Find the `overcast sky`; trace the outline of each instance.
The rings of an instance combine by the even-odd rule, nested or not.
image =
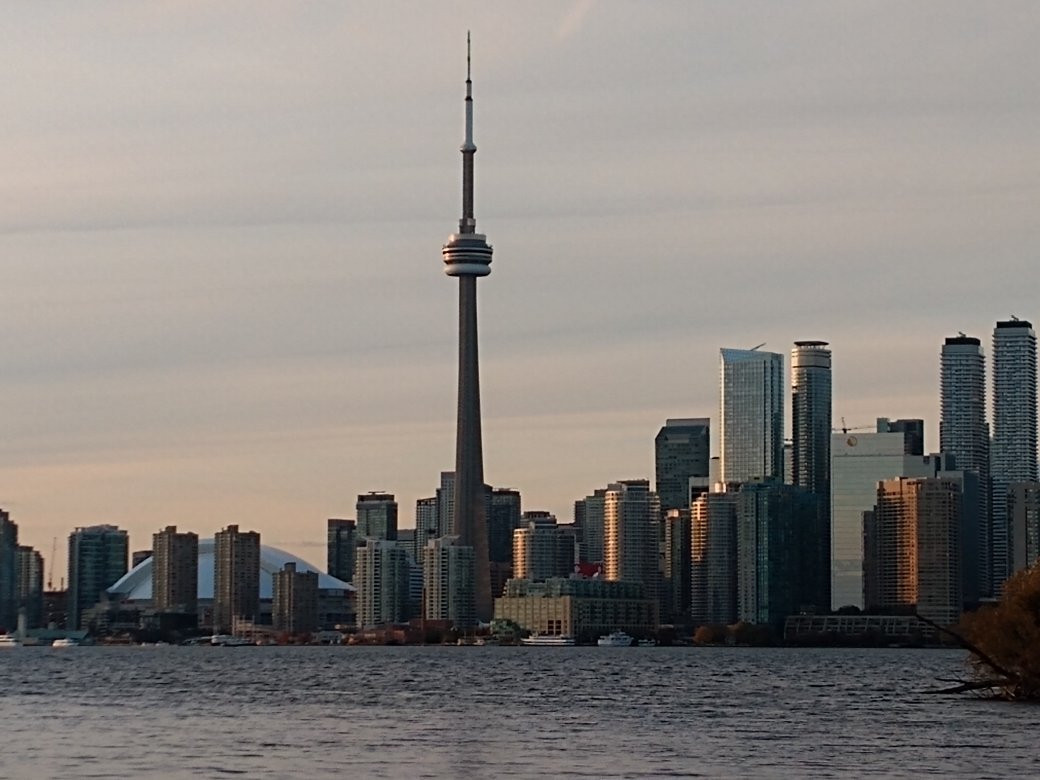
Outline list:
[[[1040,9],[1035,2],[823,2],[211,3],[19,3],[6,8],[0,39],[5,68],[0,84],[0,345],[0,503],[47,559],[55,536],[62,575],[68,532],[76,526],[110,522],[130,530],[133,549],[150,547],[150,534],[169,523],[207,535],[230,523],[261,531],[264,540],[323,566],[325,518],[354,516],[356,494],[377,489],[397,493],[404,527],[454,459],[457,283],[444,276],[439,248],[458,223],[466,28],[473,29],[478,227],[495,247],[492,274],[479,285],[486,477],[494,485],[520,488],[526,509],[549,509],[569,521],[573,500],[612,480],[653,476],[652,437],[667,417],[718,416],[718,348],[755,346],[787,354],[794,339],[827,339],[834,350],[834,417],[861,426],[880,416],[924,416],[929,447],[937,446],[938,355],[942,339],[960,330],[988,341],[996,318],[1040,318],[1040,100]]]

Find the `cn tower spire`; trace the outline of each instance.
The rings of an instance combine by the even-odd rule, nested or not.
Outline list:
[[[459,222],[459,232],[451,235],[442,249],[446,275],[459,278],[459,361],[456,454],[453,518],[442,519],[442,533],[457,536],[460,545],[472,548],[474,564],[472,612],[462,611],[450,617],[461,627],[468,627],[476,620],[487,622],[492,618],[492,608],[482,447],[477,326],[476,279],[489,274],[493,252],[484,235],[477,233],[474,212],[474,158],[476,147],[473,141],[473,112],[470,39],[467,33],[467,61],[464,141],[460,149],[463,158],[462,187],[462,216]]]
[[[473,141],[473,110],[471,68],[471,45],[469,32],[467,32],[467,69],[465,107],[465,134],[464,141],[460,149],[463,155],[463,212],[460,221],[460,233],[466,234],[475,233],[475,219],[473,207],[474,175],[474,158],[476,147]]]

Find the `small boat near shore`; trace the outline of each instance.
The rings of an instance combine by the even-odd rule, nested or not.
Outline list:
[[[616,630],[608,635],[600,636],[597,642],[597,646],[602,647],[631,647],[634,641],[633,637],[620,630]]]
[[[8,634],[0,635],[0,648],[7,648],[20,647],[22,644],[16,636]]]
[[[81,644],[77,640],[66,637],[56,639],[52,642],[51,647],[56,648],[62,648],[77,647]]]
[[[574,646],[576,643],[573,636],[561,635],[533,635],[519,639],[521,644],[527,646],[550,646],[554,647],[569,646]]]

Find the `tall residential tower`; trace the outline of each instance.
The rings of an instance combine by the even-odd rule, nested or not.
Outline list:
[[[1008,506],[1009,489],[1012,484],[1034,482],[1038,479],[1037,447],[1038,442],[1037,350],[1036,335],[1030,322],[1013,318],[997,322],[993,333],[992,352],[993,368],[992,401],[993,415],[991,463],[992,485],[992,563],[994,596],[1012,570]]]
[[[459,279],[459,360],[457,425],[453,531],[459,538],[460,545],[472,547],[474,552],[474,614],[478,620],[487,621],[492,618],[492,607],[482,449],[477,326],[476,279],[489,274],[493,252],[484,235],[477,233],[474,212],[474,161],[472,84],[470,74],[469,43],[467,39],[467,70],[465,108],[465,135],[461,150],[463,158],[462,197],[462,216],[459,223],[459,232],[451,235],[442,250],[446,274]]]
[[[957,469],[975,472],[979,479],[980,496],[976,546],[978,557],[978,587],[981,595],[986,596],[993,592],[993,571],[992,560],[993,536],[989,495],[990,473],[990,431],[986,419],[985,355],[979,339],[961,334],[946,339],[941,351],[940,402],[940,451],[954,456]]]

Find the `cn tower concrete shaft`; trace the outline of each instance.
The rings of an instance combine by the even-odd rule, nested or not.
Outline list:
[[[476,276],[465,275],[459,277],[459,363],[455,487],[455,533],[460,536],[460,542],[474,548],[474,607],[476,619],[486,622],[491,619],[493,608],[490,579],[485,490],[483,471],[481,418],[479,380],[477,321]]]

